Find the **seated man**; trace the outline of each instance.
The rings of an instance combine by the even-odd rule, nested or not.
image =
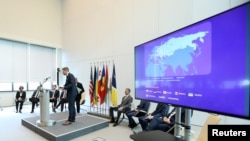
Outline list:
[[[53,112],[56,112],[54,108],[53,107],[56,107],[58,98],[59,96],[59,90],[57,90],[57,85],[52,85],[52,91],[50,91],[50,102],[53,102],[53,106],[52,107]]]
[[[156,108],[154,112],[150,114],[144,115],[146,116],[139,117],[139,122],[141,126],[143,131],[145,131],[147,126],[148,126],[148,123],[153,119],[159,116],[162,116],[166,114],[164,113],[168,113],[169,109],[169,105],[164,104],[160,103],[158,103]]]
[[[176,108],[172,108],[174,109],[169,113],[162,117],[158,117],[153,119],[148,125],[145,130],[148,131],[157,130],[161,130],[165,132],[169,130],[170,128],[174,126],[175,122],[175,118]],[[181,122],[184,123],[185,121],[185,108],[181,108]],[[173,131],[175,130],[171,130]],[[170,132],[172,133],[174,132]]]
[[[133,100],[133,99],[130,95],[130,90],[131,89],[127,88],[125,90],[125,95],[122,99],[121,104],[116,107],[110,107],[109,112],[111,120],[110,123],[114,123],[113,127],[114,126],[117,126],[118,124],[121,113],[125,113],[131,110],[131,104]],[[115,121],[114,116],[114,111],[117,111],[117,118]]]
[[[22,113],[22,110],[21,112],[23,104],[26,98],[26,93],[23,89],[25,88],[22,86],[20,86],[19,89],[19,91],[17,91],[15,99],[16,103],[16,114],[18,111],[18,106],[20,102],[19,114],[20,113]]]
[[[61,104],[61,112],[63,112],[64,106],[64,104],[68,102],[67,94],[67,90],[63,90],[61,93],[60,98],[60,100],[57,106],[53,107],[55,111],[55,109],[57,109]]]
[[[131,111],[126,113],[126,117],[127,116],[129,121],[129,125],[127,125],[131,128],[133,128],[137,126],[137,125],[134,120],[133,117],[134,116],[141,110],[146,112],[144,113],[147,113],[150,105],[150,102],[145,100],[141,100],[139,106],[138,104],[137,108]]]
[[[31,113],[35,112],[34,111],[35,105],[38,105],[40,93],[41,93],[41,86],[39,86],[38,85],[37,90],[34,91],[32,97],[30,98],[29,99],[30,102],[32,102],[32,106]]]

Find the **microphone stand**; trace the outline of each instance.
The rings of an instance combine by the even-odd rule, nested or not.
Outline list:
[[[49,95],[49,90],[44,90],[43,88],[43,84],[47,82],[49,78],[49,77],[45,79],[44,80],[41,84],[40,87],[41,87],[40,102],[40,120],[37,121],[37,125],[41,127],[50,126],[52,126],[56,124],[56,121],[52,120],[50,120],[49,109],[49,99],[50,93]]]

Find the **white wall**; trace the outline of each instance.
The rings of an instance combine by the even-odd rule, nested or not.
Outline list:
[[[51,47],[61,48],[62,24],[61,0],[0,0],[0,38],[8,39],[12,40],[17,41]],[[0,106],[9,106],[13,105],[13,99],[16,93],[14,92],[0,92]],[[1,50],[1,51],[2,54],[5,51]],[[61,57],[58,62],[60,63]],[[28,70],[27,68],[21,68]],[[18,75],[18,72],[14,73]]]
[[[0,38],[4,38],[19,41],[53,47],[61,47],[61,30],[62,32],[61,25],[61,0],[0,0]]]
[[[63,14],[62,59],[62,66],[69,66],[72,71],[84,85],[87,90],[88,88],[90,68],[90,63],[101,61],[105,61],[114,60],[116,67],[117,84],[120,102],[125,87],[129,87],[133,90],[134,88],[134,60],[133,55],[134,47],[139,44],[198,21],[246,2],[248,0],[164,0],[73,0],[63,0]],[[207,113],[199,112],[195,111],[192,120],[192,124],[202,125],[207,117]],[[232,123],[250,123],[247,121],[223,116],[221,123],[231,124]],[[155,106],[150,106],[152,110]],[[132,90],[132,96],[134,92]]]

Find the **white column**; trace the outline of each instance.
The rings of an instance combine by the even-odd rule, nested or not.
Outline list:
[[[49,107],[49,90],[43,90],[40,95],[40,120],[37,121],[37,125],[40,126],[44,127],[45,126],[52,126],[56,124],[56,122],[52,120],[50,120]]]

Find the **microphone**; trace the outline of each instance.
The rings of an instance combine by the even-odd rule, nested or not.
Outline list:
[[[46,80],[44,81],[46,81],[52,77],[48,77],[44,79]]]

